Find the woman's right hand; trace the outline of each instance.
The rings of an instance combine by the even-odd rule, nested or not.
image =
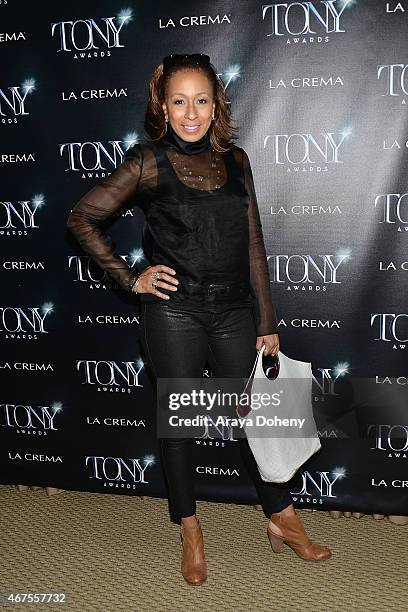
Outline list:
[[[167,300],[171,298],[168,295],[159,291],[159,286],[173,291],[177,291],[177,286],[180,282],[174,276],[176,273],[174,269],[162,264],[155,265],[149,266],[143,270],[139,277],[136,288],[136,293],[150,293]],[[159,272],[158,278],[156,278],[156,289],[152,284],[153,279],[152,274],[154,272]]]

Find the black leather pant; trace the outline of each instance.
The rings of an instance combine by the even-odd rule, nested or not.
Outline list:
[[[225,304],[173,305],[161,298],[159,302],[142,303],[142,318],[143,334],[142,338],[149,362],[156,377],[182,377],[201,378],[208,356],[216,377],[249,378],[256,356],[256,337],[255,316],[253,306],[232,307]],[[168,491],[170,517],[173,522],[180,523],[182,518],[195,514],[196,509],[192,452],[194,439],[165,439],[160,439],[161,459]],[[265,482],[260,477],[256,463],[245,436],[238,439],[242,460],[256,488],[265,516],[270,517],[273,512],[279,512],[293,502],[287,484]]]

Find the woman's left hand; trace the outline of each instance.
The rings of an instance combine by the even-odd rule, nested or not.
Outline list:
[[[269,334],[271,335],[259,336],[257,338],[256,345],[256,349],[259,350],[262,348],[263,344],[265,344],[265,349],[263,353],[264,356],[271,354],[272,355],[276,355],[279,350],[279,336],[276,332],[275,334]]]

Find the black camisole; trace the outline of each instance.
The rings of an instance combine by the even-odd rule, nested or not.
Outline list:
[[[224,157],[227,175],[226,182],[210,190],[191,187],[178,177],[165,149],[161,145],[152,147],[156,159],[158,172],[158,181],[154,204],[150,205],[146,212],[146,229],[143,239],[143,250],[149,263],[162,263],[173,267],[177,273],[180,294],[188,295],[191,288],[190,300],[200,304],[200,299],[193,294],[197,283],[206,286],[212,283],[228,283],[246,286],[241,297],[247,297],[250,291],[249,276],[249,229],[247,215],[247,199],[244,187],[240,179],[239,170],[231,152],[226,153]],[[163,299],[148,293],[140,295],[142,301]],[[163,293],[169,294],[174,301],[180,299],[178,292],[167,291],[164,287]],[[182,161],[182,169],[186,162]]]

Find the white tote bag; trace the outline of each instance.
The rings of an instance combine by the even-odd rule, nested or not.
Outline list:
[[[312,382],[314,378],[310,362],[303,362],[289,358],[280,351],[278,352],[279,370],[277,378],[271,379],[266,376],[263,369],[262,360],[265,344],[258,352],[252,371],[243,393],[246,391],[252,380],[251,391],[246,393],[251,399],[251,408],[246,415],[244,427],[248,442],[257,464],[262,480],[269,482],[287,482],[306,461],[321,448],[312,408]],[[274,406],[266,400],[266,405],[260,406],[257,398],[266,393],[270,397],[274,396],[276,402]]]

